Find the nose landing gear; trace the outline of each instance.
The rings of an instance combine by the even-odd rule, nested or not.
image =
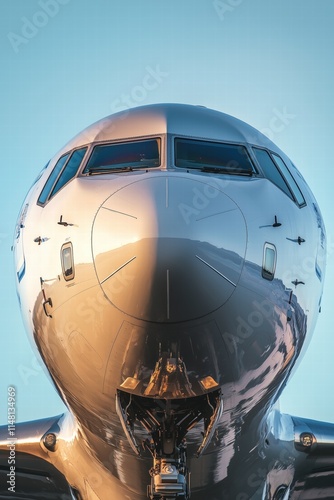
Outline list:
[[[137,396],[118,390],[116,400],[116,409],[125,433],[132,448],[138,456],[143,448],[149,451],[153,459],[153,465],[149,472],[151,477],[151,482],[147,489],[147,495],[150,500],[188,500],[190,496],[190,472],[187,466],[187,446],[185,437],[189,430],[202,420],[204,427],[203,437],[195,455],[199,457],[207,447],[214,433],[223,408],[222,398],[220,389],[202,396],[180,399],[159,399]],[[148,432],[148,437],[140,446],[137,441],[134,430],[136,421]]]

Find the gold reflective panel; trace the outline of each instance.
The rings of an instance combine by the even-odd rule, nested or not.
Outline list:
[[[127,389],[132,390],[136,389],[136,388],[140,382],[141,381],[132,377],[127,377],[127,379],[122,383],[120,387],[124,388],[122,389]]]
[[[208,376],[200,380],[200,383],[204,390],[208,390],[212,388],[217,387],[219,384],[210,376]]]

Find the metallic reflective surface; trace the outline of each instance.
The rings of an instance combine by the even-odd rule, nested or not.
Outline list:
[[[203,182],[178,176],[172,177],[161,175],[157,178],[141,179],[121,188],[104,202],[97,213],[92,227],[92,244],[96,274],[105,295],[115,307],[130,316],[144,320],[164,323],[189,320],[206,315],[223,305],[234,291],[242,269],[246,247],[246,228],[244,218],[237,205],[221,191]],[[182,218],[184,207],[191,207],[195,195],[202,209],[199,215],[191,219],[186,215]],[[113,290],[117,287],[118,274],[121,270],[132,277],[116,295]],[[235,234],[237,238],[231,238],[231,234]]]
[[[25,325],[56,387],[68,407],[69,414],[46,421],[20,425],[16,450],[28,457],[28,474],[24,488],[31,489],[17,498],[58,498],[50,491],[40,496],[32,478],[41,460],[46,462],[55,490],[65,498],[100,499],[188,498],[196,499],[296,499],[309,488],[319,496],[325,490],[332,499],[334,460],[334,426],[283,415],[274,406],[298,359],[308,345],[320,308],[325,269],[326,237],[320,211],[313,196],[284,153],[253,128],[230,116],[200,107],[177,105],[153,105],[119,113],[87,128],[59,152],[30,191],[19,216],[14,245],[18,292]],[[254,163],[254,176],[218,174],[174,166],[174,141],[178,137],[205,139],[243,145]],[[162,164],[158,168],[94,175],[81,174],[95,144],[160,136]],[[263,175],[252,152],[251,144],[267,149],[283,157],[295,178],[307,203],[302,208]],[[88,152],[78,174],[42,207],[35,203],[60,156],[73,149],[88,145]],[[266,248],[274,249],[276,260],[269,277],[264,260]],[[1,433],[1,464],[6,467],[6,428]],[[307,274],[302,265],[309,262]]]

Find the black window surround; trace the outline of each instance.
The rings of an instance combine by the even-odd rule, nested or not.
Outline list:
[[[43,206],[63,187],[71,180],[75,177],[85,156],[88,146],[86,146],[81,148],[70,151],[61,156],[56,163],[42,190],[37,201],[37,204]]]
[[[305,199],[297,183],[283,160],[278,154],[259,147],[253,146],[252,150],[259,165],[263,172],[264,176],[279,188],[293,201],[301,208],[306,205]]]
[[[153,168],[161,166],[161,138],[148,138],[136,140],[95,144],[82,174],[92,175],[102,173],[110,173],[129,170]]]
[[[174,162],[176,167],[190,169],[198,169],[202,171],[213,172],[224,174],[245,175],[252,175],[257,173],[249,155],[246,146],[239,144],[233,144],[229,143],[205,140],[180,137],[174,138]]]

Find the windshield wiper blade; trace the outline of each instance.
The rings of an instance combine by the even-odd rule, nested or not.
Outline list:
[[[212,173],[223,173],[233,175],[253,176],[253,172],[249,170],[242,169],[236,170],[238,169],[231,169],[223,167],[206,166],[199,169],[203,172]]]
[[[134,169],[131,167],[126,167],[118,168],[120,167],[116,168],[92,168],[88,170],[88,174],[91,175],[98,174],[113,173],[128,172],[132,172]]]
[[[123,167],[119,166],[111,166],[108,168],[107,166],[95,167],[91,167],[84,173],[88,173],[88,175],[101,174],[110,173],[114,173],[131,172],[137,170],[145,170],[160,166],[158,165],[160,164],[155,161],[150,162],[146,160],[146,163],[139,163],[136,165],[124,165]]]

